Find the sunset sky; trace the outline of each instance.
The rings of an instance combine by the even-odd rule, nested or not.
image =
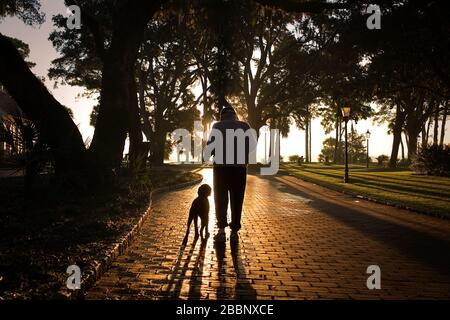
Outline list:
[[[42,0],[42,10],[46,15],[46,22],[39,27],[31,27],[26,25],[21,21],[16,18],[5,18],[0,24],[0,31],[4,34],[8,36],[17,38],[29,44],[31,52],[29,60],[37,63],[33,70],[36,75],[46,78],[46,85],[60,103],[72,109],[74,115],[74,119],[80,130],[85,140],[92,138],[94,129],[89,124],[89,116],[93,107],[96,103],[95,99],[90,99],[79,96],[83,91],[81,87],[61,86],[55,89],[53,81],[48,80],[47,73],[52,60],[59,56],[48,39],[49,34],[53,29],[51,18],[56,14],[66,14],[66,9],[63,0]],[[375,157],[381,154],[385,154],[390,155],[392,141],[392,137],[387,134],[387,125],[381,126],[375,125],[370,121],[359,121],[354,127],[360,133],[366,132],[368,128],[372,133],[370,141],[370,147],[371,157]],[[282,140],[281,149],[282,155],[286,157],[293,154],[304,155],[304,132],[297,129],[294,125],[288,138]],[[320,118],[313,120],[312,129],[312,155],[313,161],[315,161],[322,147],[322,142],[326,137],[324,131],[320,125]],[[446,138],[446,143],[449,143],[450,138],[447,129]]]

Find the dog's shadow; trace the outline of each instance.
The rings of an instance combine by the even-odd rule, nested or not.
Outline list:
[[[177,259],[167,287],[164,293],[164,296],[169,299],[177,299],[180,295],[184,279],[186,278],[186,273],[188,269],[193,254],[195,250],[196,244],[199,238],[194,238],[194,239],[187,254],[186,259],[182,267],[181,265],[186,247],[186,243],[183,241],[180,247]]]
[[[189,288],[188,299],[200,299],[202,296],[201,290],[203,275],[204,261],[205,259],[207,239],[202,239],[198,253],[192,269],[192,272],[189,283]]]

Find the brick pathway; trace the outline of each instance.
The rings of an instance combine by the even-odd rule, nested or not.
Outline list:
[[[166,298],[195,299],[360,299],[450,298],[450,222],[352,198],[290,177],[271,177],[249,176],[243,216],[243,226],[240,243],[232,248],[228,241],[224,247],[215,247],[211,237],[204,246],[200,242],[192,243],[192,234],[186,247],[181,248],[189,206],[196,193],[197,186],[163,195],[154,201],[153,212],[144,224],[141,234],[125,255],[118,258],[111,268],[87,294],[86,299],[162,299]],[[366,270],[369,265],[378,265],[381,269],[381,290],[368,290],[366,284],[367,277]],[[212,171],[206,168],[203,172],[206,182],[212,185]],[[214,209],[211,210],[210,231],[214,229]]]

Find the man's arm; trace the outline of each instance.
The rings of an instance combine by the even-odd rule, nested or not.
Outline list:
[[[212,143],[214,142],[214,138],[212,134],[212,130],[211,131],[211,132],[209,136],[207,141],[206,146],[208,146]],[[205,155],[203,152],[203,162],[205,162],[209,161],[209,159],[205,159]],[[212,156],[215,156],[215,149],[213,149],[213,151],[211,153]],[[217,128],[215,123],[212,127],[212,129],[213,129]]]
[[[245,138],[246,158],[246,164],[250,164],[250,154],[254,153],[256,152],[257,144],[257,135],[255,134],[250,134],[246,140]],[[246,122],[246,130],[250,130],[252,129]],[[254,159],[255,161],[257,160],[255,159]]]

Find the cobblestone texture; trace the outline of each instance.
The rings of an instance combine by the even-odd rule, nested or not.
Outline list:
[[[118,258],[109,270],[86,295],[86,299],[373,299],[450,298],[450,222],[354,198],[290,177],[273,177],[249,176],[243,214],[243,225],[239,244],[231,246],[229,241],[223,246],[215,246],[211,237],[204,245],[199,241],[193,243],[193,230],[186,248],[181,247],[189,207],[196,193],[196,186],[162,195],[154,201],[153,212],[144,224],[140,235],[125,255]],[[369,290],[366,285],[367,277],[366,270],[369,265],[378,265],[381,269],[381,290]],[[215,229],[214,204],[211,196],[210,231]],[[212,170],[204,169],[204,181],[212,186]]]

